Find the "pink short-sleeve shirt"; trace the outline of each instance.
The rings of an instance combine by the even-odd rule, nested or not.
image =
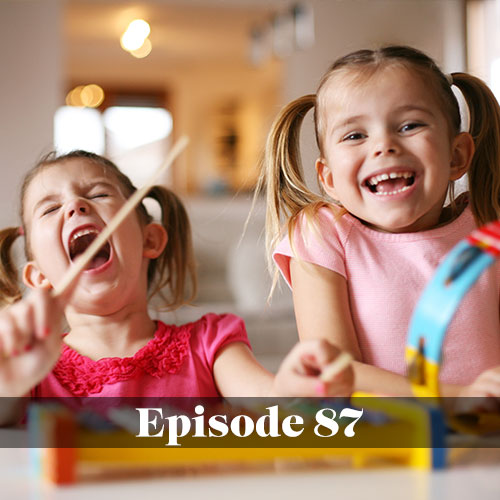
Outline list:
[[[450,249],[476,227],[471,211],[467,206],[458,218],[446,225],[427,231],[411,233],[383,233],[371,229],[349,214],[336,216],[326,207],[318,212],[318,226],[316,231],[301,218],[294,234],[294,248],[298,256],[305,261],[325,267],[343,276],[347,281],[352,318],[364,362],[401,374],[406,374],[405,349],[408,327],[412,312],[424,288],[442,259]],[[469,383],[484,370],[500,364],[500,324],[499,320],[500,266],[496,264],[486,271],[465,297],[449,327],[443,348],[443,359],[440,375],[443,382],[462,384]],[[273,257],[287,282],[291,287],[289,263],[294,254],[287,237],[277,247]]]
[[[159,321],[153,338],[132,357],[122,358],[105,358],[95,361],[64,345],[58,362],[52,371],[31,393],[36,397],[84,397],[91,396],[114,397],[213,397],[220,396],[213,377],[213,366],[218,350],[233,342],[242,342],[250,347],[243,319],[231,314],[222,315],[207,314],[197,321],[179,326],[165,324]]]

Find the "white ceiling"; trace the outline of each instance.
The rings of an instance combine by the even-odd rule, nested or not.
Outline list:
[[[81,78],[83,71],[92,76],[109,71],[111,66],[123,76],[129,72],[132,80],[138,71],[151,75],[166,67],[172,69],[194,65],[248,65],[249,35],[253,27],[269,22],[273,13],[287,6],[289,2],[278,0],[148,0],[135,2],[111,0],[66,0],[64,10],[64,39],[66,70],[69,79]],[[119,42],[120,36],[133,18],[144,18],[151,26],[150,38],[153,45],[152,53],[145,59],[138,61],[121,49]]]

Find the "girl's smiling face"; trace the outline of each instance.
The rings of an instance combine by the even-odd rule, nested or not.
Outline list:
[[[319,109],[322,139],[322,156],[316,164],[319,177],[328,194],[339,202],[352,214],[374,229],[391,232],[408,232],[425,230],[435,227],[439,221],[449,182],[462,176],[468,168],[473,150],[472,139],[469,134],[460,134],[452,139],[449,125],[434,90],[419,73],[400,66],[385,66],[360,82],[359,75],[347,72],[333,77],[321,91]]]
[[[85,159],[71,159],[44,167],[38,172],[28,186],[24,198],[24,220],[29,248],[33,260],[27,264],[24,275],[25,281],[29,286],[50,287],[59,282],[77,256],[83,252],[123,205],[126,200],[114,175],[106,172],[103,167]],[[141,290],[145,295],[147,287],[146,273],[148,260],[143,258],[143,229],[136,211],[128,216],[79,278],[77,290],[71,300],[72,306],[85,309],[99,307],[106,309],[119,307],[123,299],[128,299]]]

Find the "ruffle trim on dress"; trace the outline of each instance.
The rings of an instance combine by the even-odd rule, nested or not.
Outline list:
[[[103,386],[120,382],[133,378],[144,372],[156,378],[160,378],[168,374],[175,374],[179,371],[190,350],[189,345],[192,323],[180,326],[168,325],[158,322],[158,326],[153,338],[132,357],[118,358],[105,358],[95,361],[79,353],[68,346],[64,344],[61,356],[52,373],[64,387],[75,396],[84,396],[101,392]]]

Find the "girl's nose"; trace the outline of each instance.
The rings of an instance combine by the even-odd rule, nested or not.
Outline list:
[[[375,156],[380,156],[386,154],[392,154],[396,153],[396,149],[393,147],[389,147],[385,148],[378,148],[375,153]]]
[[[84,215],[89,213],[89,206],[85,199],[80,198],[76,198],[67,203],[65,212],[67,218],[71,218],[75,215]]]
[[[376,146],[374,152],[374,156],[377,157],[384,155],[392,155],[397,153],[398,149],[396,145],[391,141],[386,140],[384,141],[380,141]]]

